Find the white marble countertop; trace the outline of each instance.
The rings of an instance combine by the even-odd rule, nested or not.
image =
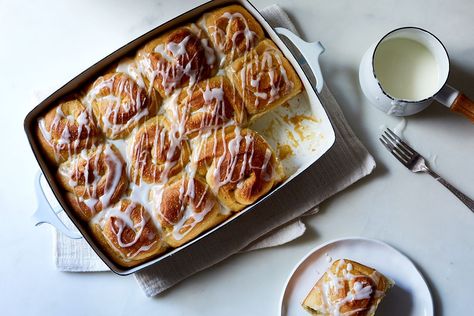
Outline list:
[[[200,1],[114,1],[110,0],[94,1],[7,1],[0,1],[1,75],[0,79],[1,105],[4,115],[1,123],[0,194],[2,218],[0,222],[1,258],[0,304],[3,315],[76,315],[104,314],[125,315],[137,314],[190,315],[276,315],[283,285],[294,265],[310,249],[327,240],[347,236],[364,236],[386,241],[408,255],[422,271],[429,283],[438,315],[466,315],[472,312],[469,306],[474,290],[474,215],[450,193],[428,176],[411,174],[383,149],[376,138],[382,125],[395,126],[399,119],[389,117],[368,105],[358,86],[357,71],[360,58],[369,45],[390,30],[399,26],[414,25],[424,27],[436,34],[446,45],[453,64],[449,82],[474,97],[474,42],[472,38],[474,2],[467,0],[443,1],[439,0],[333,1],[311,0],[275,0],[253,1],[259,9],[276,2],[290,14],[307,40],[321,40],[328,49],[322,59],[324,75],[355,131],[376,159],[378,166],[372,175],[323,204],[321,213],[307,220],[308,230],[302,238],[285,246],[237,255],[210,269],[194,276],[157,298],[146,298],[131,277],[119,277],[110,273],[75,274],[55,272],[52,260],[51,233],[48,227],[33,228],[30,217],[35,207],[33,179],[38,167],[25,138],[22,126],[25,115],[31,109],[35,91],[53,90],[110,52]],[[427,156],[436,170],[470,196],[474,196],[474,125],[435,104],[421,114],[408,118],[405,136],[423,154]]]

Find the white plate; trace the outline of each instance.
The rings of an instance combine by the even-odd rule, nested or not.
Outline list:
[[[281,316],[294,316],[298,315],[305,316],[310,315],[301,306],[302,301],[317,281],[330,265],[330,260],[346,258],[356,261],[373,268],[395,281],[396,285],[389,291],[377,310],[377,316],[390,315],[407,316],[414,315],[433,316],[433,302],[428,286],[420,273],[411,261],[404,255],[392,247],[380,241],[362,238],[345,238],[328,242],[314,249],[299,262],[289,277],[281,298]]]

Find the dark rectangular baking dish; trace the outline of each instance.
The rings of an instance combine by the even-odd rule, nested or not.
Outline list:
[[[318,62],[318,57],[324,50],[319,43],[306,43],[286,29],[276,29],[282,37],[281,39],[274,30],[251,3],[246,0],[216,0],[200,5],[155,28],[122,47],[95,64],[74,78],[35,107],[25,118],[24,126],[29,142],[43,174],[61,206],[83,237],[97,254],[112,271],[120,275],[126,275],[134,273],[151,265],[157,265],[166,260],[188,260],[206,249],[206,244],[219,242],[216,232],[224,227],[231,229],[231,223],[244,216],[253,216],[249,212],[258,213],[259,208],[268,207],[264,201],[270,199],[286,185],[319,159],[324,153],[328,151],[335,141],[335,136],[329,119],[318,97],[318,93],[322,89],[323,82]],[[59,100],[90,82],[113,63],[135,51],[147,42],[164,32],[188,21],[196,19],[205,12],[215,8],[231,4],[239,4],[243,6],[259,21],[269,37],[274,41],[296,70],[302,81],[311,106],[315,108],[322,122],[326,141],[318,153],[314,155],[308,163],[285,181],[281,186],[276,188],[259,201],[212,229],[202,234],[186,244],[163,255],[131,268],[126,268],[118,265],[108,258],[107,254],[95,242],[88,230],[74,214],[68,206],[52,171],[40,149],[37,138],[34,132],[38,118],[54,105]],[[47,222],[57,226],[60,222],[55,213],[48,210],[40,210],[43,215],[37,222]],[[286,214],[276,214],[284,219]],[[266,230],[275,228],[267,225]],[[289,44],[290,50],[285,43]],[[235,238],[239,236],[238,231]]]

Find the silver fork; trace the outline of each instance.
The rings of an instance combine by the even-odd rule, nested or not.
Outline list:
[[[423,157],[405,142],[398,137],[393,131],[387,128],[383,133],[379,139],[386,148],[406,167],[414,173],[421,172],[429,174],[448,189],[464,203],[470,210],[474,212],[474,201],[461,192],[429,168],[425,161],[424,157]]]

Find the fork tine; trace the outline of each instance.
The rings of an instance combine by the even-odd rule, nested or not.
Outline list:
[[[401,145],[410,152],[411,155],[417,154],[416,150],[415,150],[411,147],[405,142],[395,133],[389,128],[388,129],[387,127],[386,132],[388,131],[389,135]]]
[[[411,159],[412,155],[409,154],[400,148],[399,144],[398,144],[385,135],[380,136],[392,147],[392,150],[396,151],[401,157],[408,161],[409,160]]]
[[[396,153],[392,152],[391,148],[381,139],[379,139],[382,143],[396,159],[400,161],[400,163],[401,163],[405,166],[407,166],[407,162],[398,155]]]
[[[402,155],[401,155],[399,151],[397,151],[394,145],[389,141],[385,135],[382,135],[382,137],[378,139],[382,142],[382,143],[392,154],[392,155],[404,165],[406,166],[407,165],[409,160]]]
[[[398,145],[384,135],[381,135],[382,138],[386,143],[388,147],[392,153],[392,154],[396,154],[406,162],[407,162],[412,158],[410,157],[412,156],[408,155],[398,148]]]
[[[408,161],[410,159],[415,155],[409,151],[405,148],[403,147],[401,143],[392,137],[386,132],[382,135],[382,136],[386,138],[396,149],[405,156],[406,156]]]
[[[394,147],[388,140],[387,142],[387,139],[383,134],[379,139],[383,145],[387,148],[389,152],[393,152],[391,151],[395,148]]]

